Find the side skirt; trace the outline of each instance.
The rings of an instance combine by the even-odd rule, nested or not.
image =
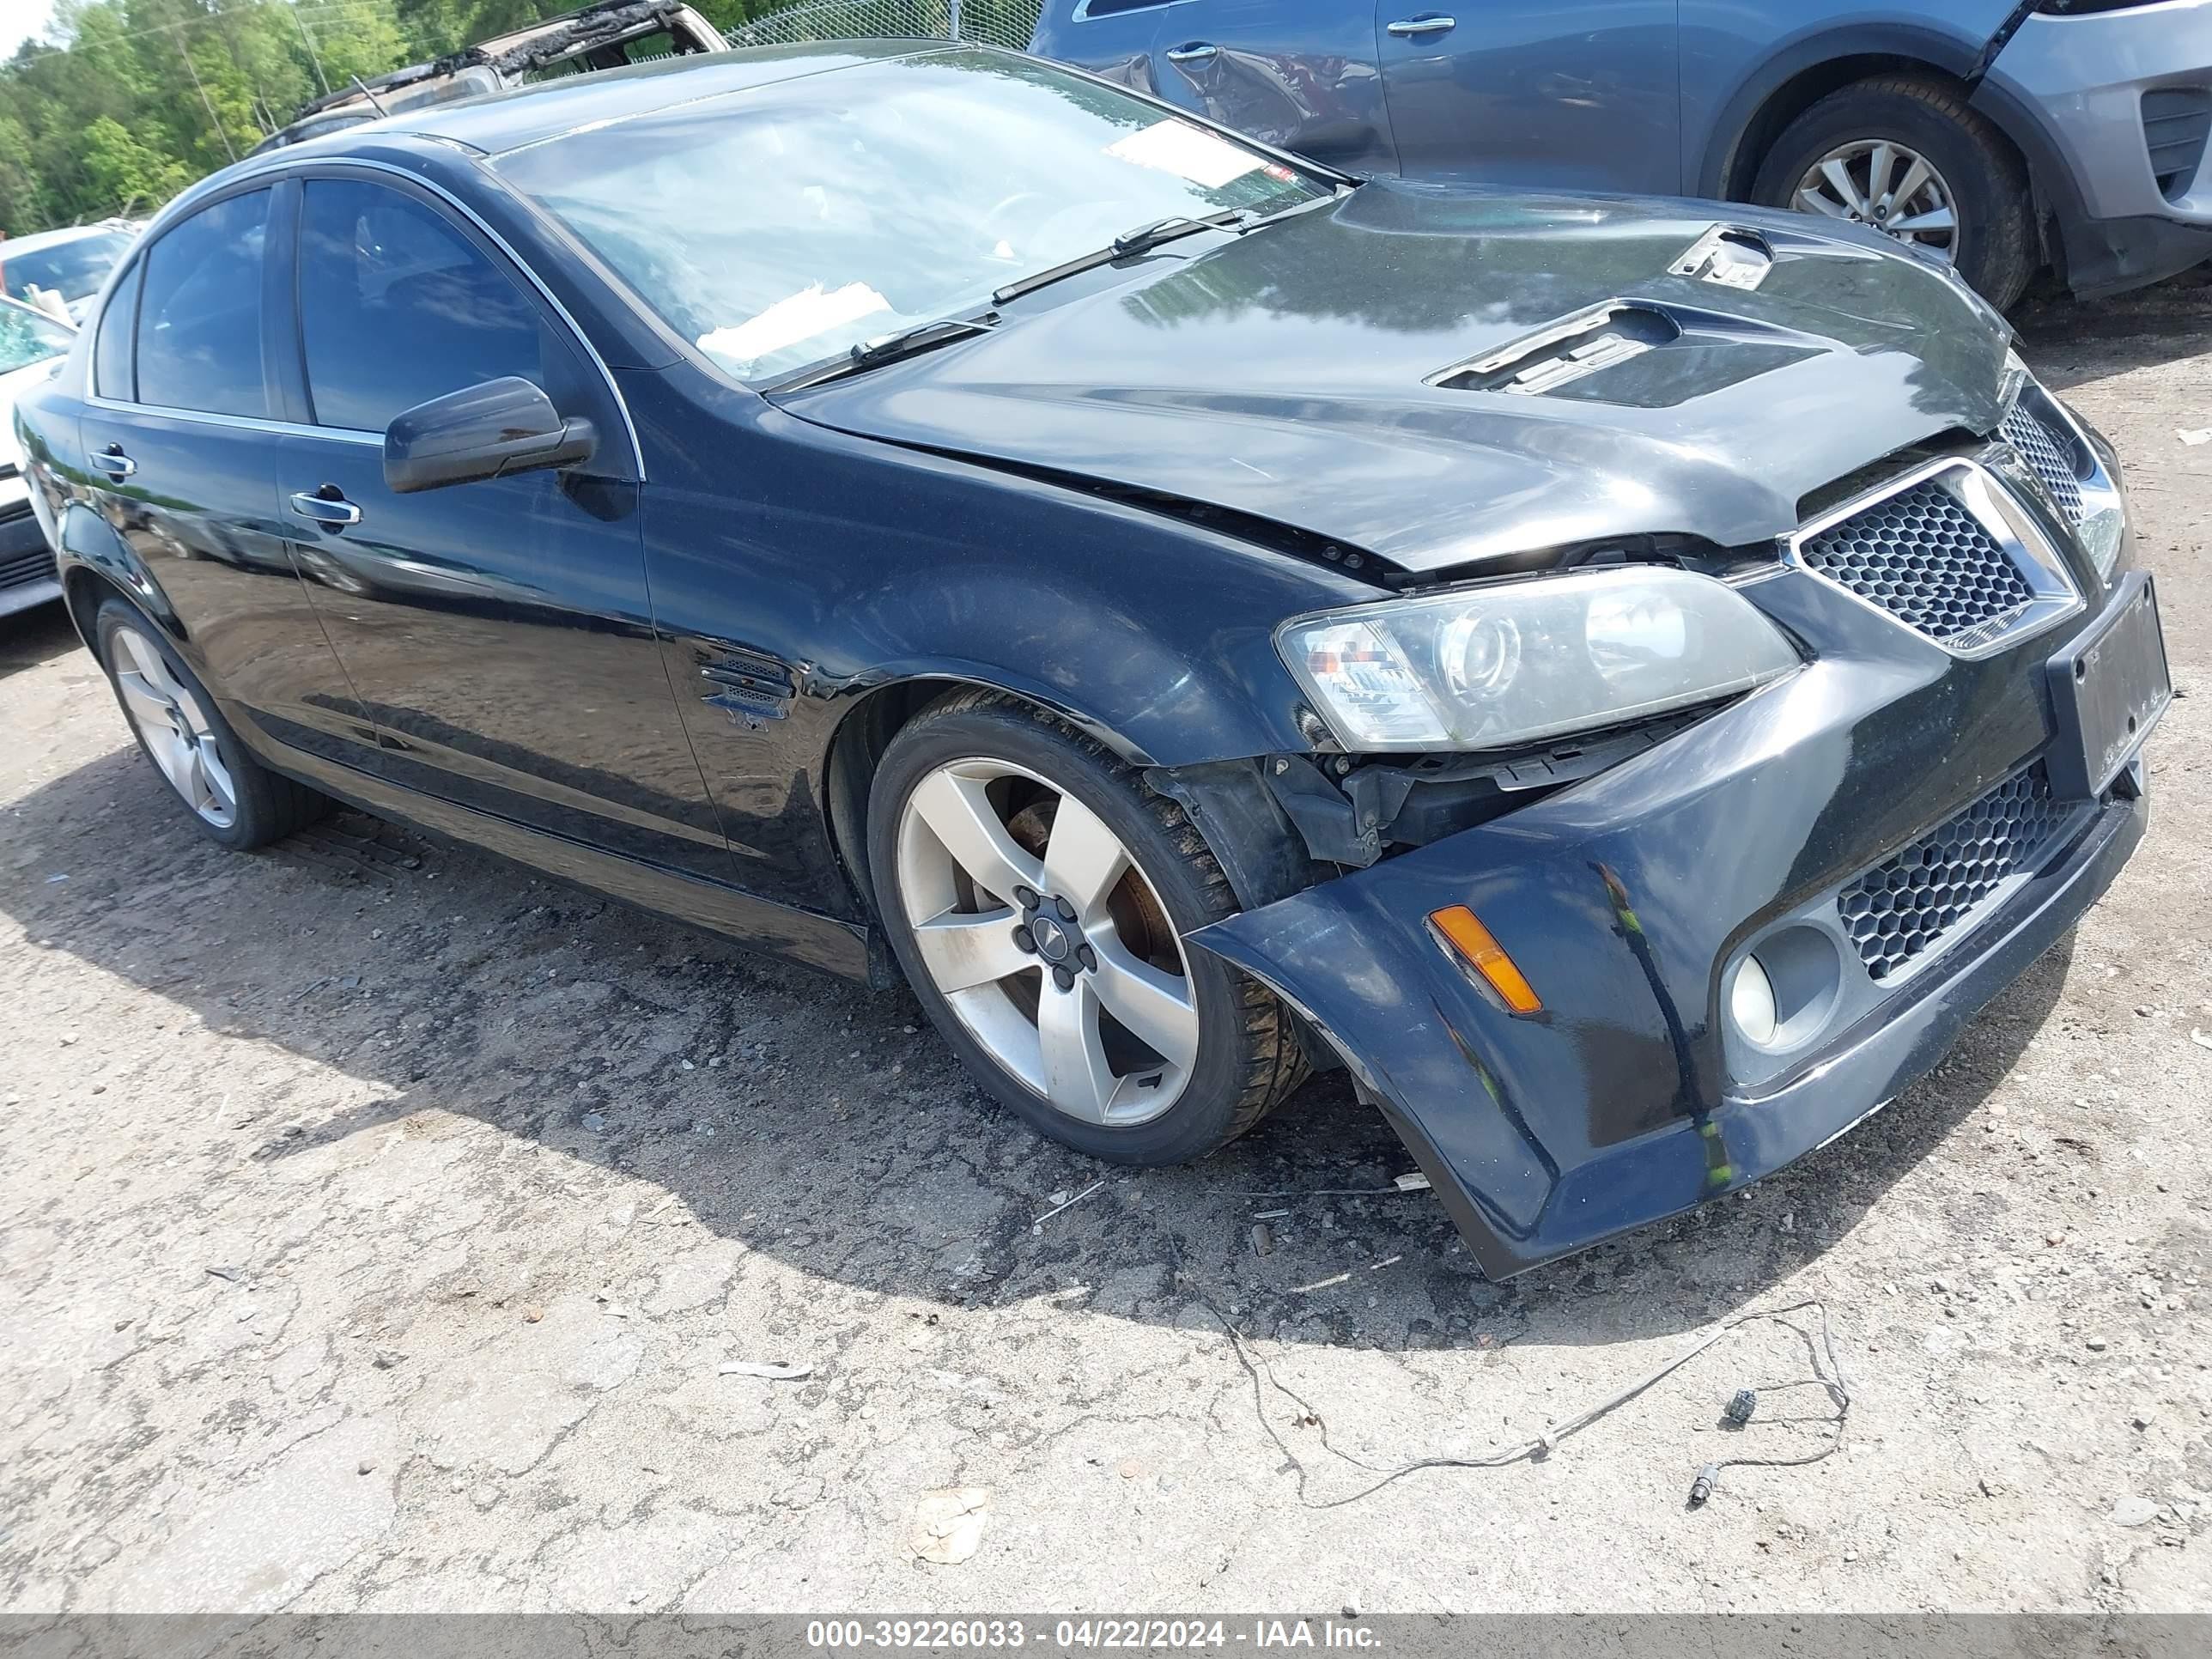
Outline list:
[[[770,902],[702,878],[615,854],[436,798],[400,789],[358,769],[307,755],[287,746],[275,753],[264,733],[259,756],[270,768],[356,807],[501,855],[570,884],[730,939],[750,950],[885,989],[898,977],[878,932],[872,927]],[[227,708],[241,736],[252,728]]]

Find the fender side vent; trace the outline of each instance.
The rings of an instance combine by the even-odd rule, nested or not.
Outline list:
[[[1522,395],[1541,395],[1678,339],[1680,327],[1664,313],[1646,306],[1615,301],[1578,313],[1493,353],[1450,366],[1427,377],[1425,384],[1447,390],[1500,392]]]
[[[734,644],[720,643],[699,648],[699,674],[711,690],[702,699],[750,726],[787,717],[796,694],[790,667],[776,658]]]

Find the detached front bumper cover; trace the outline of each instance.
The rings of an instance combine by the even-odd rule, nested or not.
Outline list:
[[[1517,812],[1200,930],[1191,938],[1270,986],[1322,1032],[1407,1143],[1488,1276],[1506,1277],[1683,1211],[1782,1168],[1887,1103],[1942,1059],[1971,1017],[2021,974],[2107,888],[2141,838],[2148,816],[2136,761],[2096,800],[2060,802],[2049,834],[2002,885],[1987,887],[1954,932],[1903,972],[1846,953],[1843,971],[1871,976],[1815,1042],[1778,1067],[1746,1066],[1721,1015],[1732,964],[1764,931],[1814,912],[1937,825],[2046,770],[2054,739],[2040,678],[2055,636],[1983,662],[1947,658],[1871,615],[1827,657],[1636,758]],[[1542,998],[1540,1013],[1511,1014],[1441,943],[1426,919],[1449,905],[1465,905],[1489,927]],[[1826,604],[1800,577],[1775,599]]]

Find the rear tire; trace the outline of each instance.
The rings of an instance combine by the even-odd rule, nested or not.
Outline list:
[[[1763,159],[1751,191],[1753,200],[1766,205],[1816,212],[1802,190],[1826,159],[1850,155],[1855,146],[1885,143],[1925,161],[1942,186],[1957,222],[1948,252],[1961,275],[1993,305],[2003,310],[2019,299],[2038,264],[2027,169],[2008,140],[1948,83],[1919,75],[1876,76],[1844,88],[1815,103],[1786,127]],[[1815,189],[1812,193],[1847,211],[1852,207],[1848,191]],[[1886,224],[1869,214],[1859,221],[1885,229],[1908,218],[1900,198]],[[1851,160],[1845,167],[1862,183],[1864,161]],[[1903,182],[1902,168],[1891,183]]]
[[[159,631],[121,599],[111,599],[96,613],[94,633],[98,658],[141,750],[204,834],[223,848],[245,851],[280,839],[325,815],[335,805],[328,796],[263,767],[240,741],[214,701]]]
[[[872,884],[890,945],[915,993],[948,1043],[992,1097],[1045,1135],[1097,1158],[1146,1166],[1200,1158],[1252,1127],[1306,1074],[1291,1015],[1264,988],[1209,952],[1182,944],[1182,936],[1237,909],[1222,870],[1184,814],[1103,747],[1036,708],[987,693],[958,693],[915,716],[890,744],[871,785],[868,844]]]

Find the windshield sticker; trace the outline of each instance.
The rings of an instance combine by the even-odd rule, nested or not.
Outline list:
[[[1218,188],[1261,167],[1261,158],[1205,130],[1170,118],[1129,134],[1106,148],[1105,153],[1129,162],[1172,174],[1203,188]]]
[[[825,293],[818,282],[774,304],[740,324],[720,327],[697,337],[700,349],[724,361],[750,366],[765,357],[866,317],[892,309],[884,297],[866,283],[855,281]]]

